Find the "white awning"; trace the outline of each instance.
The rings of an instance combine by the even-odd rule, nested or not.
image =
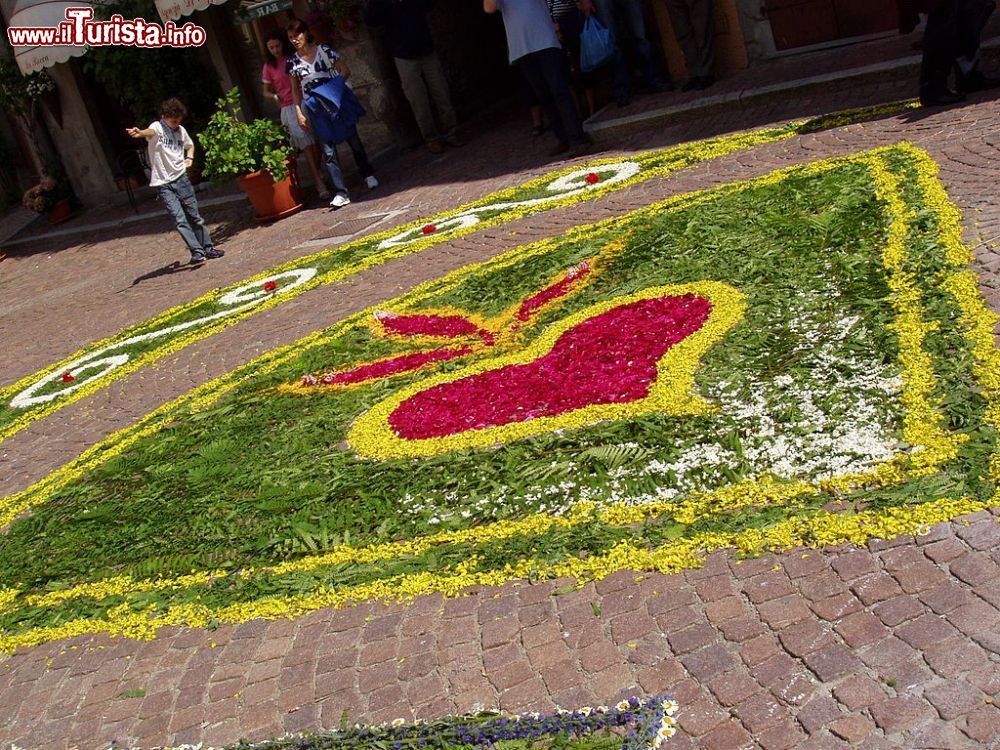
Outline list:
[[[91,2],[76,2],[64,0],[18,0],[8,23],[8,27],[57,27],[59,23],[66,22],[65,8],[78,8],[95,4]],[[28,74],[84,54],[87,48],[83,46],[61,45],[59,46],[13,46],[16,63],[23,74]]]
[[[213,4],[219,5],[223,4],[228,0],[155,0],[156,7],[163,21],[171,20],[175,21],[184,16],[190,15],[197,11],[206,9]]]

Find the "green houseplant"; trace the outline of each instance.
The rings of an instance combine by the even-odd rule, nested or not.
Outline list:
[[[270,220],[291,214],[300,209],[292,157],[294,153],[279,125],[268,119],[257,119],[249,123],[239,119],[239,88],[235,87],[217,101],[217,109],[198,138],[204,151],[205,162],[203,175],[218,184],[234,179],[246,191],[257,212],[257,220]]]

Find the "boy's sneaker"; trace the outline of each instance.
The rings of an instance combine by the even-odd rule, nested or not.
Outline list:
[[[213,247],[205,251],[205,257],[208,259],[214,259],[223,257],[225,254],[224,250],[217,249]]]
[[[345,206],[351,202],[349,197],[341,194],[337,194],[332,199],[329,204],[333,208],[339,208]]]
[[[373,190],[379,187],[379,181],[374,175],[370,175],[365,178],[366,184],[369,189]]]
[[[196,252],[191,254],[190,265],[198,265],[204,263],[206,260],[206,256],[200,252]]]

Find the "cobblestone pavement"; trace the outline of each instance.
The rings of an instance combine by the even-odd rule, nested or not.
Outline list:
[[[619,574],[570,594],[555,595],[564,582],[487,589],[463,599],[422,598],[410,605],[373,605],[315,613],[293,621],[257,622],[215,631],[171,631],[148,643],[88,636],[26,650],[0,662],[0,745],[97,748],[113,740],[142,745],[204,741],[211,744],[336,725],[346,709],[353,720],[429,718],[482,706],[514,711],[610,702],[628,693],[672,692],[680,702],[683,733],[671,741],[674,748],[888,748],[1000,748],[1000,595],[1000,522],[987,512],[961,523],[939,525],[927,536],[874,543],[870,548],[796,552],[744,562],[714,554],[704,569],[675,576]],[[676,194],[759,175],[781,167],[907,140],[929,150],[941,166],[941,178],[966,217],[966,240],[975,247],[987,300],[1000,310],[999,255],[989,246],[1000,233],[998,102],[982,97],[964,107],[906,113],[757,148],[587,202],[459,238],[335,285],[321,287],[211,337],[35,424],[0,446],[0,495],[21,489],[156,406],[260,354],[462,265],[491,257],[504,250]],[[470,145],[437,157],[414,152],[383,170],[385,188],[338,212],[311,209],[270,226],[252,226],[246,207],[231,205],[208,212],[227,257],[194,270],[180,267],[182,247],[166,221],[13,251],[2,265],[0,321],[7,356],[0,360],[0,382],[7,383],[157,312],[307,252],[302,243],[401,224],[552,170],[522,121],[506,119],[470,136]],[[634,133],[608,145],[608,156],[909,95],[909,81],[831,84],[813,95],[781,98]]]

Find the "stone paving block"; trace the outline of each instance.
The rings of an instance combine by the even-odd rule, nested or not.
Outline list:
[[[905,643],[894,636],[890,636],[859,651],[860,658],[865,664],[874,669],[892,666],[908,658],[914,653],[909,644]]]
[[[756,735],[756,739],[763,750],[789,750],[797,745],[807,737],[798,726],[790,720],[784,719],[777,724],[766,728]]]
[[[847,553],[833,559],[831,563],[833,568],[844,581],[851,581],[865,575],[877,572],[877,567],[871,555],[859,550]]]
[[[639,670],[637,677],[639,684],[647,694],[655,694],[662,693],[670,689],[684,677],[684,671],[680,663],[671,658],[666,658],[655,664]]]
[[[789,626],[780,632],[778,636],[780,642],[787,652],[793,656],[800,657],[805,655],[834,642],[834,638],[828,630],[815,621],[805,620]]]
[[[957,635],[959,631],[947,621],[936,615],[927,614],[895,629],[895,635],[916,649],[926,649],[937,643]]]
[[[792,624],[808,619],[812,616],[812,612],[801,598],[795,595],[791,595],[770,600],[758,605],[758,611],[762,620],[774,630],[779,630]]]
[[[611,633],[613,638],[616,642],[621,643],[639,640],[658,629],[656,621],[645,613],[631,612],[630,613],[616,617],[610,621]]]
[[[891,697],[884,687],[866,675],[859,674],[846,677],[833,688],[833,696],[843,705],[852,712],[867,707]]]
[[[873,575],[856,580],[852,585],[852,591],[864,605],[869,606],[900,595],[902,590],[896,581],[887,575]]]
[[[960,680],[951,680],[946,684],[924,690],[925,699],[932,704],[942,719],[949,721],[972,712],[976,708],[983,704],[984,695],[980,690]]]
[[[920,616],[925,612],[924,606],[916,598],[908,597],[898,597],[883,602],[875,606],[872,611],[886,626],[893,627]]]
[[[978,743],[971,740],[954,726],[937,723],[932,723],[916,733],[912,742],[914,748],[948,748],[948,750],[978,750],[982,747]]]
[[[737,665],[737,658],[722,646],[715,644],[681,657],[682,663],[695,679],[705,681],[720,673],[733,668]]]
[[[520,644],[515,642],[510,642],[482,652],[482,663],[485,670],[492,671],[499,669],[522,658],[523,652]]]
[[[737,559],[732,561],[729,565],[730,570],[736,579],[745,579],[757,576],[772,570],[776,563],[775,558],[770,555],[764,555],[751,559]],[[723,572],[721,564],[718,570],[719,575]]]
[[[759,604],[777,599],[781,597],[786,597],[796,591],[783,571],[769,571],[743,581],[743,592],[754,604]]]
[[[757,619],[751,616],[739,617],[725,621],[719,624],[719,628],[726,640],[737,643],[742,643],[763,634],[767,632],[767,628]]]
[[[706,685],[722,706],[728,707],[736,705],[761,692],[762,688],[750,675],[740,669],[715,676]]]
[[[847,585],[833,570],[825,569],[806,576],[796,581],[800,591],[806,598],[814,602],[847,593]]]
[[[726,595],[710,601],[705,607],[705,614],[710,623],[717,624],[736,617],[745,617],[750,615],[750,610],[740,597],[736,595]]]
[[[677,713],[678,724],[684,732],[695,738],[699,738],[706,734],[713,728],[724,722],[728,722],[732,719],[729,714],[720,709],[714,702],[708,699],[704,699],[685,707]]]
[[[522,629],[528,627],[536,626],[552,619],[554,615],[554,608],[547,603],[540,603],[521,608],[518,612],[518,618],[520,621]],[[470,620],[474,619],[473,615],[468,617]]]
[[[732,750],[733,748],[752,747],[754,742],[751,736],[738,721],[730,720],[721,723],[710,730],[700,738],[700,745],[707,750]]]
[[[694,625],[704,625],[706,620],[702,612],[690,606],[681,606],[653,616],[658,628],[665,633],[671,633],[682,630]]]
[[[729,575],[724,575],[726,574],[702,579],[695,582],[695,589],[698,597],[704,602],[713,602],[728,597],[733,597],[735,590],[732,579]]]
[[[544,682],[549,694],[554,694],[570,688],[583,682],[584,678],[581,672],[568,658],[539,669],[538,674]]]
[[[769,687],[773,695],[784,704],[799,706],[803,705],[812,699],[819,683],[809,674],[804,672],[798,672],[773,682]]]
[[[501,693],[533,677],[536,673],[526,661],[516,661],[507,664],[492,671],[488,675],[489,680],[497,690]]]
[[[871,714],[879,728],[888,733],[893,733],[916,728],[931,718],[937,715],[935,710],[923,699],[914,695],[902,695],[894,698],[889,698],[870,707]]]
[[[832,734],[852,744],[857,744],[863,742],[869,735],[875,726],[871,720],[862,715],[856,714],[843,717],[834,721],[829,725],[829,729]]]
[[[842,593],[812,602],[810,606],[814,613],[828,622],[835,622],[849,615],[860,611],[862,606],[858,599],[851,593]]]
[[[950,536],[939,541],[937,541],[923,548],[924,554],[936,563],[947,563],[967,553],[967,547],[954,537]]]
[[[763,685],[770,688],[780,681],[787,679],[795,673],[799,663],[784,652],[780,652],[755,666],[751,671],[752,676]]]
[[[834,643],[806,655],[803,659],[807,666],[823,681],[828,681],[845,674],[850,674],[860,670],[861,663],[857,656],[842,645]]]
[[[612,592],[602,598],[600,604],[602,617],[609,620],[644,608],[645,601],[630,588]]]
[[[781,557],[781,564],[789,578],[796,579],[816,574],[827,570],[829,562],[820,554],[811,550],[794,550]]]
[[[523,712],[529,710],[536,710],[536,706],[544,710],[548,701],[549,690],[541,678],[535,676],[500,693],[500,706],[506,710],[513,712]]]
[[[615,700],[620,699],[624,692],[634,688],[635,680],[630,669],[622,665],[614,665],[590,676],[590,687],[596,694],[609,697],[608,700]]]
[[[994,705],[983,705],[970,713],[960,725],[964,732],[973,739],[981,743],[994,742],[1000,735],[1000,710]]]
[[[717,639],[716,630],[708,624],[697,624],[676,632],[667,632],[667,638],[673,652],[678,655],[689,653],[710,644],[715,643]]]
[[[975,514],[966,519],[970,522],[969,526],[958,524],[956,532],[958,537],[975,550],[992,550],[1000,546],[1000,525],[984,511],[982,516]]]
[[[970,636],[983,632],[1000,632],[1000,612],[991,605],[981,601],[976,601],[953,610],[945,616],[948,621],[961,632]]]
[[[899,570],[893,571],[893,576],[905,593],[916,593],[942,584],[948,581],[948,576],[935,565],[923,559]]]
[[[971,586],[979,586],[991,581],[996,581],[1000,572],[1000,567],[986,556],[979,553],[969,553],[952,561],[949,565],[950,573]]]
[[[875,615],[867,612],[859,612],[848,616],[835,626],[835,630],[844,640],[847,645],[852,648],[862,647],[883,639],[888,635],[889,631]]]
[[[745,642],[741,645],[740,654],[744,662],[749,666],[753,667],[765,661],[780,652],[781,648],[776,637],[768,634],[764,634],[753,638]]]

